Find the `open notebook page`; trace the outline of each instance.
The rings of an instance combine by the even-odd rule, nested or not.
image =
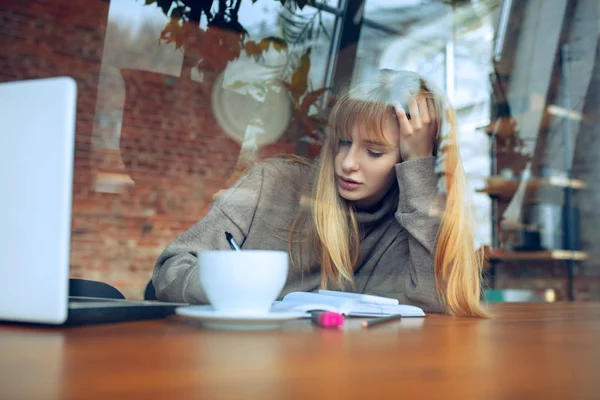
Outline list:
[[[275,310],[305,311],[308,313],[312,311],[328,311],[340,313],[349,316],[365,317],[376,316],[401,315],[404,317],[422,317],[426,315],[421,308],[409,305],[393,304],[383,304],[363,301],[350,297],[344,297],[327,295],[318,293],[298,292],[293,292],[288,294],[280,301],[274,302],[273,308]]]

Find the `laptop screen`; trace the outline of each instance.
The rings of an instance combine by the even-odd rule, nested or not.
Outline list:
[[[0,320],[9,320],[45,323],[63,323],[67,316],[74,144],[77,89],[75,81],[71,77],[52,78],[0,83],[0,184],[2,191],[0,198],[0,253],[4,257],[0,263]]]

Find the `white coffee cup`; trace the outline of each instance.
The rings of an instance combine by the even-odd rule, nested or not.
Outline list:
[[[268,313],[273,303],[280,294],[285,284],[288,273],[288,253],[281,251],[257,250],[243,250],[239,251],[227,250],[217,250],[213,251],[199,251],[198,256],[199,281],[209,301],[215,310],[223,312],[246,314],[263,314]]]

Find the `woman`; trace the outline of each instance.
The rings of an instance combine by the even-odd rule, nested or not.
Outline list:
[[[480,304],[481,261],[475,251],[465,179],[457,148],[455,115],[442,94],[415,73],[385,71],[376,82],[351,88],[338,98],[330,114],[328,131],[318,161],[313,165],[296,157],[276,158],[256,165],[215,201],[207,215],[167,247],[157,261],[153,275],[153,280],[159,300],[195,303],[207,303],[198,279],[196,252],[205,249],[229,249],[224,233],[229,230],[244,249],[266,249],[289,251],[291,261],[288,279],[281,296],[292,291],[313,291],[323,288],[352,291],[396,298],[403,304],[412,304],[431,312],[443,312],[460,316],[485,316]]]

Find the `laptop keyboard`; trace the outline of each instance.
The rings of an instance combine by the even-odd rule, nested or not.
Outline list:
[[[182,303],[174,303],[154,301],[141,301],[118,299],[113,299],[82,297],[76,297],[70,296],[68,303],[68,319],[65,325],[82,325],[115,322],[128,322],[140,320],[157,319],[165,318],[175,313],[177,307],[189,305]]]
[[[182,306],[186,304],[152,301],[138,301],[118,299],[104,299],[84,297],[69,297],[68,308],[73,309],[102,308],[129,307],[148,306],[146,307],[155,306]]]

